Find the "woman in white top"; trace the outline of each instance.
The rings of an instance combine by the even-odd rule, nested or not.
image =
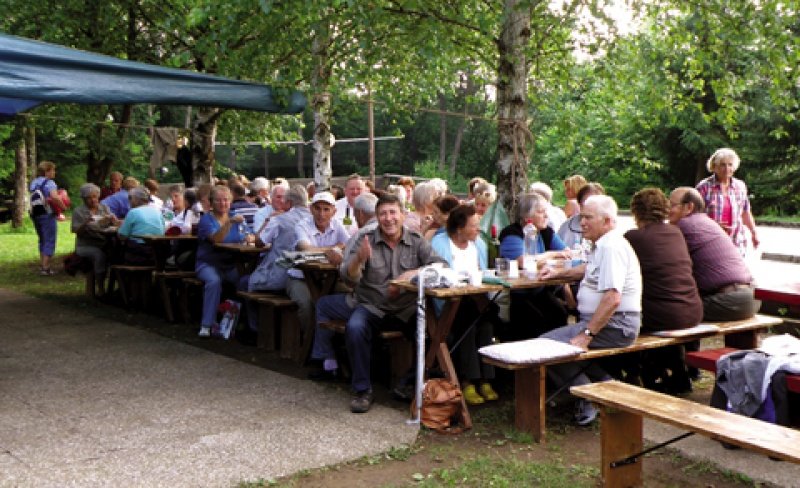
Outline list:
[[[489,382],[494,378],[494,367],[481,362],[477,351],[479,347],[490,344],[493,336],[493,325],[489,316],[484,320],[481,316],[481,311],[474,300],[463,300],[457,312],[452,333],[456,345],[455,352],[458,372],[461,377],[464,398],[471,405],[481,404],[488,400],[497,400],[498,396]],[[435,252],[444,259],[454,271],[470,273],[487,268],[487,250],[484,241],[478,237],[480,230],[480,218],[473,205],[460,205],[451,211],[447,219],[446,232],[434,236],[430,244]],[[475,386],[475,382],[481,382],[478,390]],[[496,311],[490,311],[491,315],[496,316]]]

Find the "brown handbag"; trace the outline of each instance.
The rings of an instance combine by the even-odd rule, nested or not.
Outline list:
[[[453,418],[458,416],[461,412],[462,404],[462,391],[446,379],[436,378],[427,380],[423,386],[422,397],[421,423],[425,426],[440,433],[458,433],[463,430],[459,427],[453,426]],[[411,410],[413,416],[416,411],[416,399],[412,402]]]

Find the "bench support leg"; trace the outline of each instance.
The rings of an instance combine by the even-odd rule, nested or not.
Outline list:
[[[546,366],[534,366],[529,368],[515,370],[515,425],[518,430],[529,432],[533,435],[535,441],[544,443],[546,428],[545,424],[546,392],[545,386]]]
[[[724,340],[724,346],[739,349],[754,349],[758,347],[758,331],[756,330],[740,332],[725,335]]]
[[[622,487],[641,486],[643,481],[642,476],[642,460],[638,459],[630,464],[618,465],[612,468],[612,464],[642,451],[643,441],[643,420],[641,416],[631,413],[620,411],[613,408],[602,406],[601,411],[601,439],[602,451],[601,458],[603,487]]]

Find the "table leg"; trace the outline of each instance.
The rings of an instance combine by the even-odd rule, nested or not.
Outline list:
[[[545,442],[546,424],[546,382],[546,366],[541,365],[515,370],[515,425],[518,430],[532,433],[535,441],[541,443]]]
[[[641,415],[620,411],[608,406],[601,406],[601,441],[602,449],[601,460],[602,466],[601,473],[604,487],[626,487],[642,485],[642,459],[640,458],[629,464],[613,467],[611,463],[619,461],[642,451],[643,441],[643,421]]]

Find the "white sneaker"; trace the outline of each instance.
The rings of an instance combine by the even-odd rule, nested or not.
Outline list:
[[[577,424],[581,426],[588,426],[594,422],[598,415],[597,409],[588,400],[580,399],[576,404],[576,411],[575,409],[574,419]]]
[[[209,326],[201,326],[200,331],[199,329],[198,337],[202,337],[205,338],[210,337],[211,333],[211,327]]]

